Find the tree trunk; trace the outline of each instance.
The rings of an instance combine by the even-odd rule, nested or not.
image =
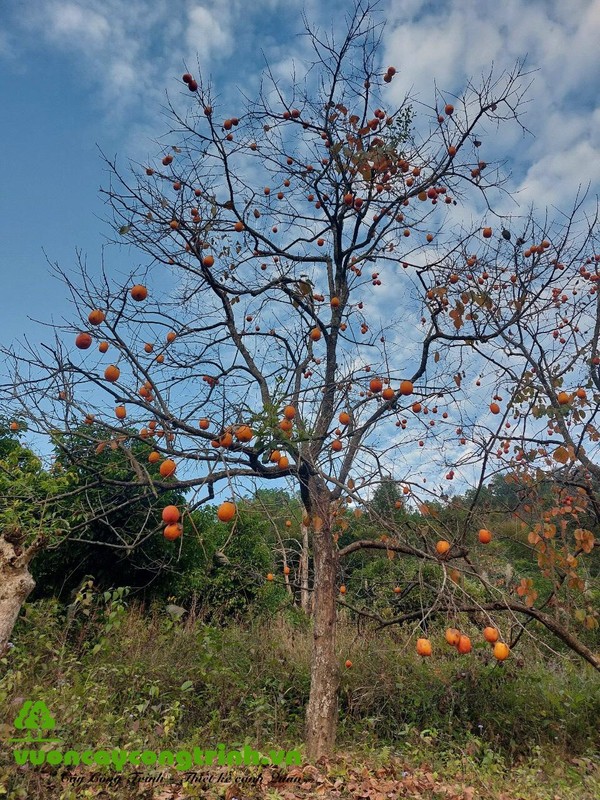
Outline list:
[[[24,558],[20,546],[0,535],[0,658],[6,654],[10,637],[23,604],[35,586],[35,582],[29,570],[29,558]]]
[[[336,652],[336,591],[337,555],[332,535],[328,509],[321,524],[321,520],[314,526],[313,539],[314,579],[313,604],[313,615],[314,637],[311,667],[311,683],[309,701],[306,716],[306,750],[308,758],[316,760],[333,752],[337,724],[339,675]]]
[[[302,540],[302,546],[299,571],[300,585],[300,601],[301,609],[309,616],[312,610],[311,595],[309,589],[309,534],[308,527],[303,522],[301,526]]]

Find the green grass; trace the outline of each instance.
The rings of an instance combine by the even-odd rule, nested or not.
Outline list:
[[[187,749],[224,743],[230,749],[248,744],[257,749],[302,747],[304,710],[309,693],[311,633],[305,619],[294,614],[217,628],[192,620],[177,623],[158,607],[148,614],[136,606],[126,607],[124,597],[95,603],[68,621],[63,606],[50,600],[30,604],[15,630],[13,651],[0,664],[0,740],[16,735],[11,723],[24,699],[45,700],[57,722],[56,733],[72,748]],[[341,675],[338,751],[376,768],[378,761],[398,762],[437,776],[434,780],[459,780],[494,798],[507,783],[516,797],[569,800],[600,796],[596,765],[599,750],[600,682],[591,667],[562,658],[545,661],[535,649],[514,654],[502,665],[495,664],[488,647],[473,630],[474,652],[463,657],[443,643],[443,633],[431,632],[435,652],[431,659],[418,659],[408,631],[393,629],[377,637],[357,637],[356,627],[347,622],[340,627],[339,656]],[[31,783],[41,775],[15,776],[14,767],[3,773],[0,758],[0,790],[10,799],[37,795],[45,800],[43,785],[33,792]],[[28,785],[30,794],[18,795],[18,780]],[[343,669],[345,658],[352,659],[352,669]]]

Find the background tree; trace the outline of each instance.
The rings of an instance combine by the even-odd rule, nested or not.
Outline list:
[[[136,436],[131,441],[124,429],[113,440],[107,440],[105,429],[86,424],[75,427],[63,435],[55,428],[49,436],[54,455],[50,466],[44,465],[43,459],[21,443],[19,437],[25,433],[25,422],[14,419],[4,421],[0,427],[0,572],[3,581],[0,596],[0,652],[4,653],[21,606],[38,583],[40,594],[69,595],[87,575],[93,574],[101,588],[121,583],[140,589],[146,587],[179,561],[178,553],[155,535],[162,525],[161,512],[167,503],[183,503],[182,491],[167,491],[161,499],[157,492],[138,487],[131,479],[131,458],[148,456],[152,448]],[[159,474],[159,466],[148,465],[148,474]]]
[[[16,421],[3,420],[0,426],[0,533],[0,658],[6,653],[10,636],[22,605],[36,585],[30,570],[31,561],[38,552],[64,533],[67,524],[56,505],[55,498],[69,496],[73,483],[71,476],[67,475],[58,476],[50,474],[44,470],[40,459],[29,449],[21,445],[17,435],[19,426]]]
[[[143,496],[193,488],[192,508],[214,501],[217,491],[232,502],[219,508],[220,519],[236,526],[235,503],[251,483],[288,479],[301,497],[312,557],[313,658],[306,738],[309,758],[330,752],[334,744],[339,680],[336,629],[340,563],[360,551],[406,556],[427,571],[419,606],[379,625],[417,619],[423,627],[433,614],[515,612],[535,617],[597,667],[599,659],[549,615],[509,596],[512,588],[492,581],[478,565],[477,510],[474,504],[448,528],[448,549],[435,548],[444,521],[430,500],[447,494],[436,481],[474,475],[483,487],[499,434],[487,417],[498,418],[501,383],[516,401],[528,371],[506,358],[507,336],[548,313],[544,293],[555,284],[558,253],[563,279],[592,245],[592,225],[574,247],[570,244],[577,208],[561,230],[536,225],[533,217],[500,221],[491,206],[503,196],[500,169],[483,161],[483,142],[497,125],[519,124],[525,78],[522,68],[469,86],[461,97],[436,96],[429,110],[406,99],[393,108],[388,91],[397,71],[378,62],[379,29],[367,4],[357,3],[341,35],[308,30],[315,57],[305,80],[286,86],[267,71],[260,97],[239,109],[220,109],[210,85],[188,72],[182,77],[191,99],[184,111],[169,105],[173,129],[158,161],[124,171],[109,159],[113,182],[105,191],[120,239],[144,254],[145,263],[120,282],[103,274],[96,280],[82,262],[80,281],[62,272],[80,318],[75,326],[55,326],[55,343],[13,354],[23,414],[37,431],[71,434],[87,417],[103,430],[102,440],[118,447],[126,418],[128,441],[151,442],[159,474],[130,446],[128,475],[108,478],[111,486],[134,486]],[[402,494],[421,517],[407,521],[373,505],[369,512],[382,534],[341,542],[348,529],[346,506],[367,506],[380,484],[389,486],[390,474],[403,485]],[[483,222],[468,223],[467,200],[486,209]],[[533,260],[522,251],[523,240],[541,242]],[[471,577],[464,581],[449,579],[454,564]]]

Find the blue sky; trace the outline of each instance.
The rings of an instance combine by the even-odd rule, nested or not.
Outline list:
[[[125,163],[128,158],[143,162],[160,151],[156,141],[168,127],[161,110],[167,91],[176,104],[190,101],[179,79],[186,68],[212,78],[218,94],[234,107],[238,92],[256,93],[266,56],[275,75],[284,81],[293,67],[302,78],[307,56],[307,39],[298,35],[303,29],[302,14],[329,28],[349,3],[290,0],[188,0],[40,0],[34,5],[17,0],[5,0],[0,9],[0,92],[3,107],[0,143],[4,166],[0,206],[0,248],[2,345],[26,335],[39,342],[45,332],[27,319],[75,319],[63,286],[50,274],[44,253],[67,270],[74,264],[77,248],[85,254],[92,272],[99,266],[107,213],[98,189],[108,181],[99,149]],[[418,114],[419,102],[432,103],[435,84],[448,98],[462,90],[470,77],[476,84],[493,66],[497,75],[523,58],[532,72],[524,120],[531,136],[513,124],[484,140],[485,159],[506,158],[516,200],[504,200],[505,213],[525,213],[532,201],[541,209],[570,208],[580,186],[590,184],[592,197],[600,190],[600,114],[598,80],[600,73],[600,0],[401,0],[380,0],[375,18],[386,22],[381,49],[382,67],[393,64],[399,71],[390,89],[392,105],[410,91]],[[128,271],[144,259],[113,247],[106,252],[107,271]]]
[[[157,151],[152,139],[160,135],[166,124],[159,110],[167,91],[177,98],[184,64],[212,75],[220,93],[233,96],[238,84],[250,91],[257,85],[265,51],[277,74],[286,75],[295,57],[301,66],[306,41],[297,35],[302,29],[301,10],[328,26],[346,4],[270,0],[169,2],[165,0],[40,0],[35,4],[7,0],[0,11],[0,89],[3,109],[0,142],[5,163],[0,200],[0,267],[4,286],[0,296],[4,344],[33,329],[28,316],[43,318],[69,313],[63,288],[49,274],[43,252],[66,268],[73,262],[76,247],[86,253],[91,265],[97,264],[105,229],[100,219],[106,214],[98,190],[107,177],[98,151],[141,159]],[[515,0],[381,1],[376,16],[387,21],[383,43],[383,62],[396,65],[402,77],[393,84],[398,96],[409,89],[424,101],[431,100],[434,79],[445,91],[458,91],[470,75],[476,80],[494,61],[495,69],[510,68],[516,59],[526,57],[534,73],[525,122],[535,136],[523,138],[518,130],[504,131],[496,142],[498,154],[509,155],[514,170],[513,185],[519,192],[521,207],[533,200],[539,205],[570,205],[580,183],[592,182],[592,194],[600,184],[600,114],[597,77],[600,73],[600,0]],[[112,251],[109,259],[116,265],[125,255]]]

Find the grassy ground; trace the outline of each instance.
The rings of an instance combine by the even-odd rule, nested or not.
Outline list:
[[[600,797],[599,736],[600,684],[594,671],[560,656],[545,660],[532,648],[498,666],[473,631],[474,653],[462,657],[443,644],[443,635],[432,633],[434,657],[419,660],[404,631],[373,638],[357,637],[354,626],[342,626],[340,637],[341,693],[337,757],[313,766],[304,757],[301,742],[304,709],[309,689],[310,632],[300,616],[217,629],[193,621],[177,622],[158,610],[149,615],[112,597],[68,618],[60,605],[48,601],[29,605],[14,634],[15,649],[0,664],[0,797],[70,800],[81,797],[120,798],[293,798],[312,797],[489,799],[494,800],[596,800]],[[288,780],[278,781],[278,769],[241,767],[225,772],[222,783],[197,783],[175,766],[161,770],[162,783],[137,785],[128,766],[116,774],[106,767],[16,766],[9,738],[17,736],[13,721],[25,700],[43,700],[56,720],[57,749],[151,751],[208,749],[221,742],[229,750],[251,747],[266,755],[270,749],[299,750],[301,764],[283,767]],[[149,766],[139,768],[145,780],[154,773]],[[242,782],[252,776],[261,782],[254,785]],[[347,657],[352,660],[352,669],[342,667]]]

